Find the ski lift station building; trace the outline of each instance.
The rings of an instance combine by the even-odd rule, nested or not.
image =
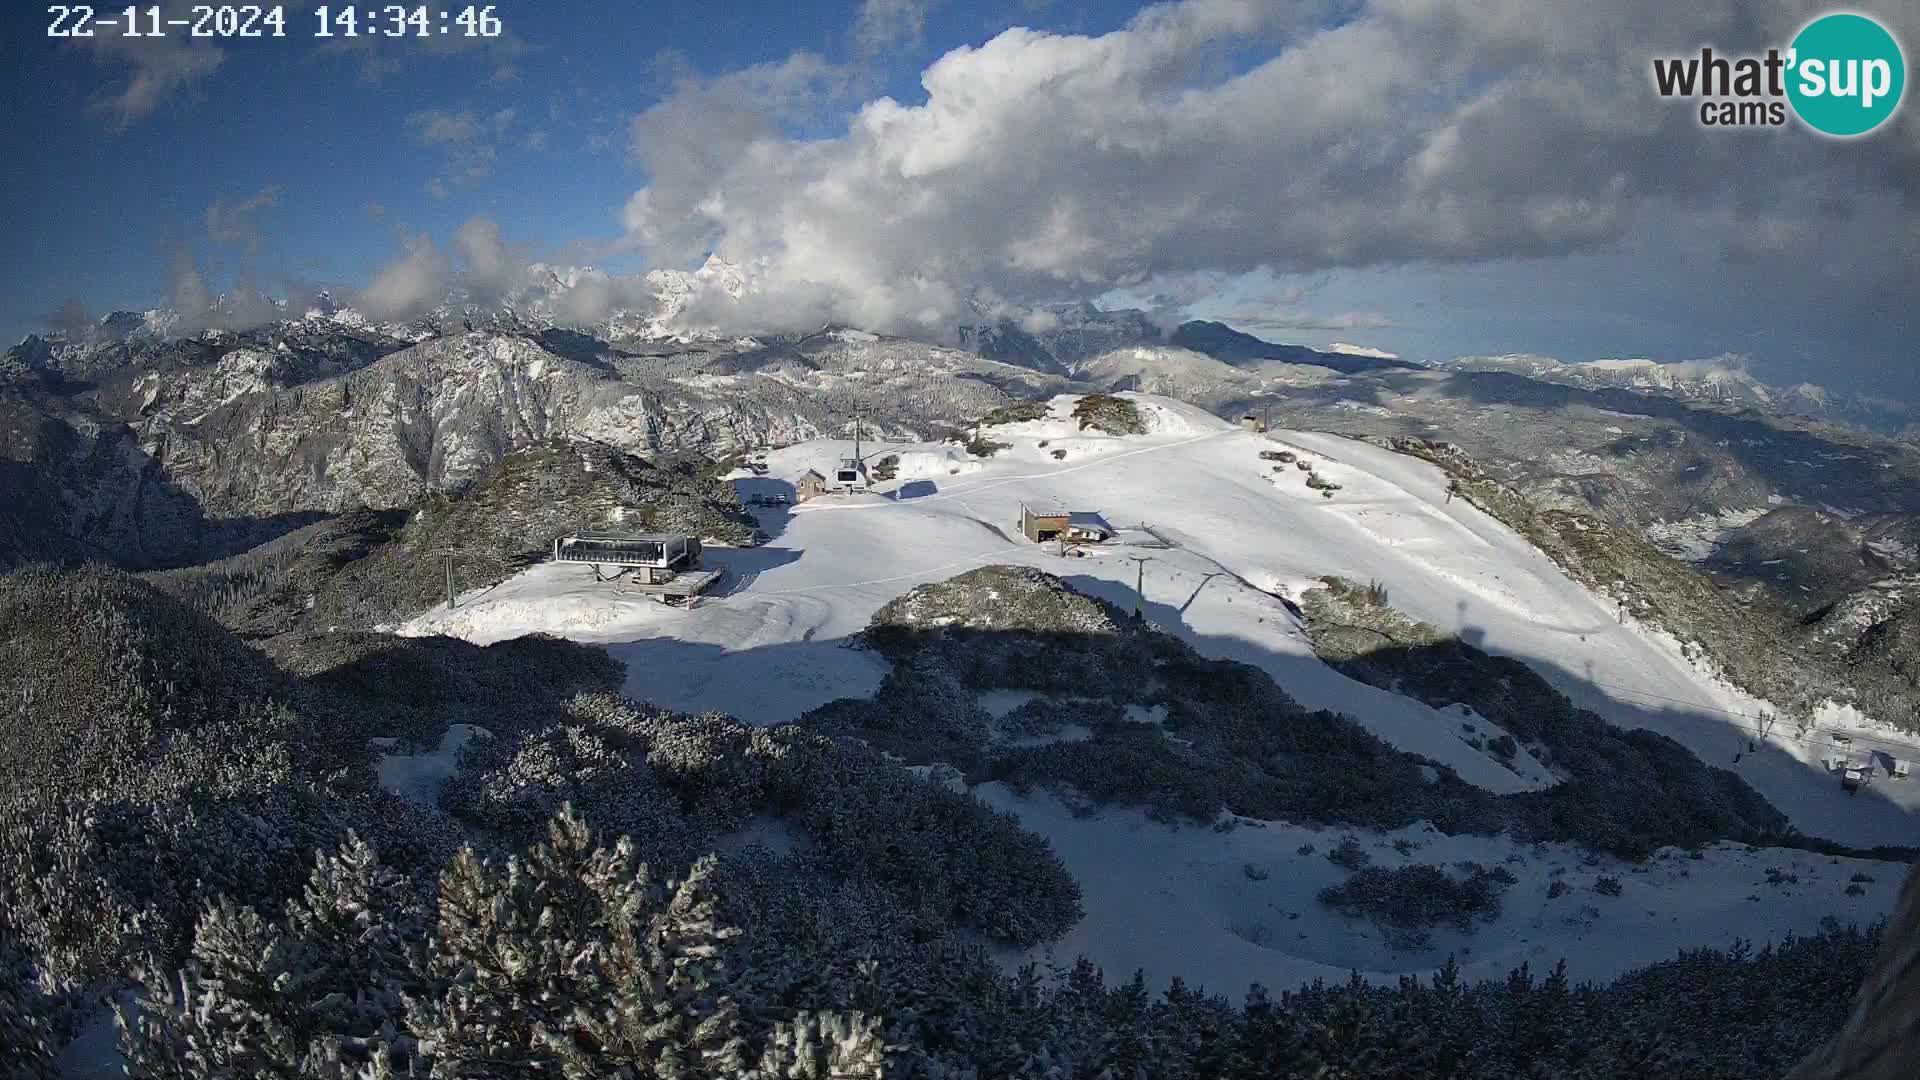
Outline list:
[[[724,568],[701,569],[701,540],[690,535],[612,531],[581,531],[556,538],[552,557],[557,562],[583,564],[591,569],[596,580],[617,582],[623,588],[639,592],[673,605],[690,605],[697,597],[714,586],[724,575]],[[611,575],[604,573],[603,567],[615,568]],[[631,569],[631,576],[621,576]]]
[[[1021,532],[1034,543],[1043,543],[1056,540],[1071,544],[1102,543],[1116,535],[1116,530],[1099,513],[1091,511],[1074,511],[1058,508],[1044,508],[1037,511],[1023,504],[1021,508]]]
[[[841,460],[834,471],[832,489],[845,493],[867,489],[872,485],[867,467],[860,457],[849,457]]]

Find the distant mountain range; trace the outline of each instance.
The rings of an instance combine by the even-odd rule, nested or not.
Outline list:
[[[205,558],[292,515],[331,512],[354,505],[394,506],[469,483],[502,457],[552,435],[584,435],[634,453],[692,451],[711,455],[849,431],[857,411],[867,434],[905,438],[960,426],[1007,401],[1075,390],[1133,390],[1179,397],[1231,417],[1252,411],[1281,424],[1372,437],[1409,436],[1453,442],[1544,506],[1579,510],[1640,531],[1672,553],[1814,605],[1888,568],[1872,550],[1810,562],[1775,551],[1789,531],[1739,531],[1761,514],[1800,506],[1840,520],[1894,514],[1893,530],[1920,508],[1920,443],[1886,439],[1906,416],[1900,404],[1799,386],[1784,391],[1760,382],[1735,360],[1664,364],[1641,360],[1570,363],[1533,355],[1470,357],[1430,366],[1265,341],[1215,321],[1164,326],[1146,312],[1064,303],[1008,319],[985,305],[944,344],[829,326],[810,333],[741,337],[698,326],[690,314],[753,287],[740,267],[715,256],[698,269],[616,279],[592,269],[536,267],[523,285],[485,303],[462,293],[413,318],[382,321],[322,293],[245,330],[215,329],[227,316],[261,309],[259,297],[222,297],[203,312],[116,312],[82,329],[29,337],[0,357],[0,454],[21,471],[26,511],[0,524],[0,553],[45,551],[57,536],[139,566]]]
[[[1753,408],[1785,416],[1798,416],[1854,425],[1883,434],[1920,434],[1920,415],[1909,404],[1884,397],[1840,393],[1807,381],[1785,389],[1763,383],[1750,373],[1743,358],[1730,356],[1698,361],[1664,363],[1648,359],[1607,359],[1573,363],[1531,354],[1461,357],[1436,365],[1445,370],[1472,372],[1504,372],[1555,383],[1591,389],[1625,389],[1688,401]]]

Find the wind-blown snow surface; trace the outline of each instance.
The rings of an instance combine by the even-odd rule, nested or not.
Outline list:
[[[940,445],[865,446],[870,461],[895,452],[909,468],[874,492],[761,512],[771,542],[758,549],[708,548],[709,562],[731,570],[725,587],[690,610],[672,609],[593,581],[584,568],[546,565],[411,621],[403,633],[451,633],[482,644],[538,630],[603,644],[628,665],[628,694],[680,710],[722,710],[759,723],[782,723],[834,697],[871,694],[885,670],[872,654],[843,647],[882,604],[913,587],[990,563],[1034,565],[1127,608],[1134,603],[1135,565],[1125,555],[1146,555],[1146,616],[1207,654],[1259,665],[1303,705],[1343,711],[1395,746],[1448,764],[1467,781],[1501,793],[1552,783],[1545,770],[1523,753],[1512,770],[1463,740],[1463,717],[1490,740],[1500,732],[1486,720],[1428,706],[1345,678],[1315,658],[1286,602],[1323,574],[1384,582],[1395,606],[1492,651],[1525,660],[1580,704],[1621,725],[1646,727],[1674,737],[1710,763],[1735,769],[1806,832],[1858,845],[1911,844],[1920,838],[1920,780],[1847,796],[1791,731],[1733,763],[1745,744],[1727,711],[1752,715],[1762,707],[1695,670],[1670,642],[1617,622],[1611,605],[1571,580],[1527,542],[1462,500],[1447,501],[1443,476],[1428,463],[1334,436],[1292,432],[1256,436],[1178,401],[1138,396],[1149,433],[1120,437],[1075,428],[1069,398],[1055,399],[1052,418],[989,429],[990,437],[1013,445],[984,462]],[[1077,822],[1039,798],[1026,800],[990,796],[1051,837],[1090,893],[1165,888],[1193,898],[1216,882],[1143,882],[1100,861],[1101,828],[1117,837],[1131,828],[1117,812]],[[1118,543],[1074,559],[1024,541],[1016,529],[1021,502],[1099,511],[1124,532]],[[1219,964],[1198,957],[1185,969],[1141,944],[1138,962],[1228,987],[1261,962],[1302,964],[1322,955],[1278,939],[1267,945],[1222,945]],[[819,440],[770,453],[766,477],[738,479],[743,492],[787,489],[808,467],[827,473],[852,444]],[[1706,905],[1684,942],[1721,944],[1736,932],[1764,936],[1776,923],[1725,914],[1689,889],[1671,889],[1659,910]],[[1152,925],[1131,925],[1091,895],[1089,923],[1120,935],[1112,949],[1181,922],[1139,899],[1123,906]],[[1829,910],[1865,920],[1884,910],[1891,894],[1854,899],[1833,896],[1804,908],[1763,908],[1803,931]],[[1282,444],[1304,453],[1340,490],[1326,500],[1292,466],[1277,472],[1256,454]],[[1663,959],[1679,941],[1652,934],[1644,952],[1607,947],[1607,958]],[[1330,972],[1358,961],[1346,950],[1324,954]],[[1209,830],[1184,830],[1198,852],[1213,842]],[[1279,967],[1265,981],[1286,986],[1300,969]],[[1455,843],[1517,850],[1506,840],[1460,840]]]

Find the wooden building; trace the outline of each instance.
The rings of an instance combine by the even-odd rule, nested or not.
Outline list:
[[[806,501],[819,496],[827,491],[827,484],[825,476],[813,469],[808,469],[795,483],[796,498],[800,501]]]
[[[1099,513],[1091,511],[1074,511],[1052,508],[1035,511],[1022,503],[1020,529],[1028,539],[1036,543],[1059,541],[1065,544],[1081,544],[1102,543],[1112,538],[1117,532]]]

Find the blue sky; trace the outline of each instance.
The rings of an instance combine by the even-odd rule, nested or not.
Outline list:
[[[118,132],[98,105],[131,80],[130,64],[100,61],[79,45],[46,39],[46,14],[33,5],[9,5],[3,17],[13,63],[0,73],[0,174],[8,191],[2,271],[11,285],[0,311],[8,335],[24,331],[69,297],[92,309],[153,304],[165,296],[175,249],[184,242],[234,276],[250,268],[264,283],[288,275],[330,281],[362,281],[396,250],[396,229],[446,234],[478,212],[493,215],[510,234],[559,254],[619,235],[618,210],[640,181],[627,153],[626,120],[670,91],[680,65],[714,73],[781,59],[797,48],[845,58],[854,54],[858,4],[596,4],[511,2],[495,5],[508,34],[506,42],[432,50],[413,38],[348,48],[311,37],[310,15],[292,18],[287,39],[224,44],[218,69]],[[923,43],[896,41],[871,66],[876,91],[911,95],[932,41],[979,39],[1017,21],[1067,30],[1111,28],[1132,13],[1131,5],[1014,3],[931,11]],[[510,127],[491,140],[496,156],[487,176],[454,185],[444,198],[428,194],[428,183],[448,173],[447,155],[420,144],[407,119],[422,110],[515,115]],[[243,200],[277,185],[279,205],[259,213],[259,227],[272,239],[255,255],[213,248],[204,235],[206,209],[217,199]]]
[[[1920,127],[1908,106],[1884,132],[1846,145],[1792,130],[1713,134],[1646,92],[1645,59],[1710,41],[1764,46],[1819,6],[1792,0],[1761,20],[1716,3],[1678,14],[1658,0],[1567,8],[1537,0],[1191,0],[1151,7],[1098,0],[838,0],[826,3],[496,4],[507,33],[499,42],[313,39],[311,5],[293,5],[287,39],[217,43],[48,40],[43,10],[9,5],[0,173],[9,196],[0,209],[0,333],[16,338],[71,300],[91,313],[164,304],[190,266],[213,287],[364,289],[415,244],[450,253],[460,226],[481,219],[503,236],[512,261],[596,266],[617,274],[696,264],[709,249],[762,267],[765,295],[749,316],[770,326],[830,319],[931,333],[984,295],[1008,308],[1074,297],[1162,305],[1290,342],[1356,344],[1425,359],[1494,351],[1681,360],[1740,353],[1765,377],[1917,397]],[[469,253],[447,260],[432,285],[476,272]]]

